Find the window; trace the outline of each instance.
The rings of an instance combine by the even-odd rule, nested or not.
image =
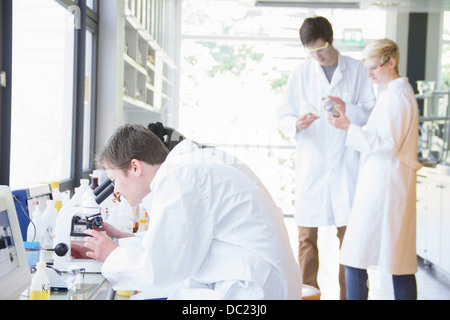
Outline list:
[[[34,184],[45,181],[57,181],[70,178],[71,170],[71,148],[72,114],[74,79],[74,25],[69,23],[70,14],[66,9],[56,2],[51,0],[14,0],[13,5],[13,42],[12,105],[12,131],[10,184],[12,188]]]
[[[221,147],[236,155],[250,166],[261,179],[285,214],[292,214],[294,210],[294,171],[295,149],[293,142],[285,139],[278,130],[276,108],[281,101],[289,75],[306,57],[299,38],[299,29],[304,19],[310,16],[323,15],[332,22],[335,35],[335,46],[344,54],[359,58],[366,40],[385,37],[386,12],[355,10],[264,7],[255,7],[253,0],[218,1],[184,0],[182,9],[180,97],[179,131],[194,141]]]
[[[446,11],[444,14],[443,22],[442,43],[441,69],[441,80],[439,83],[439,89],[450,89],[450,12]]]
[[[79,185],[79,179],[93,169],[93,139],[95,115],[95,85],[96,49],[98,17],[95,12],[98,0],[85,1],[25,0],[14,0],[12,6],[13,17],[11,53],[12,57],[11,106],[11,136],[9,184],[12,189],[25,188],[40,182],[59,181],[61,189],[71,189]]]
[[[86,49],[84,89],[84,97],[83,101],[84,107],[83,146],[83,163],[82,165],[83,171],[89,171],[93,166],[93,157],[92,150],[94,139],[94,127],[90,119],[94,120],[93,107],[93,98],[94,94],[93,89],[95,89],[95,80],[92,76],[95,74],[93,69],[94,65],[93,63],[95,43],[94,41],[95,37],[91,31],[86,31]]]

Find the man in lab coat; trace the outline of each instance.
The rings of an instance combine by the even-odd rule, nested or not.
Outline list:
[[[319,265],[317,242],[318,227],[334,225],[337,227],[337,235],[341,245],[352,204],[358,171],[359,153],[345,147],[346,133],[328,125],[326,112],[322,106],[325,97],[338,97],[345,101],[347,107],[346,114],[356,123],[364,126],[375,103],[372,83],[360,61],[340,54],[333,46],[333,30],[328,20],[323,17],[306,18],[300,29],[300,38],[309,56],[291,75],[284,98],[278,109],[281,130],[289,137],[295,138],[297,144],[296,175],[296,203],[295,218],[299,232],[299,262],[302,270],[304,283],[319,288],[317,277]],[[340,266],[339,276],[341,300],[346,298],[344,266]]]
[[[292,251],[282,215],[267,191],[250,169],[230,155],[212,148],[200,149],[190,140],[181,141],[170,153],[159,139],[145,127],[138,125],[124,125],[115,132],[98,157],[98,163],[104,168],[115,186],[114,192],[125,197],[132,206],[142,203],[150,215],[149,230],[139,237],[133,235],[116,243],[105,234],[95,231],[86,231],[91,237],[86,238],[85,246],[89,249],[88,256],[103,262],[102,273],[116,290],[137,290],[143,292],[142,298],[199,299],[300,299],[302,284],[301,273]]]

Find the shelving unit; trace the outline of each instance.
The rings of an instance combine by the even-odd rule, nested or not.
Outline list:
[[[139,123],[145,125],[151,122],[159,121],[172,127],[177,120],[176,81],[177,66],[175,62],[179,53],[179,32],[181,9],[181,3],[177,0],[108,0],[99,2],[99,41],[97,110],[102,118],[97,118],[96,131],[96,146],[102,146],[116,128],[125,123]]]
[[[163,108],[172,102],[173,83],[172,74],[176,67],[169,55],[168,34],[163,32],[169,30],[168,20],[170,7],[170,1],[152,0],[127,0],[125,6],[124,61],[123,101],[125,110],[133,111],[137,108],[154,112],[161,112]]]

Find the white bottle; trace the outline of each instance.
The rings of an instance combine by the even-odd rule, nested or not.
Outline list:
[[[54,229],[56,225],[56,221],[58,213],[55,207],[55,200],[46,200],[46,208],[42,214],[42,233],[43,231],[42,238],[41,247],[45,249],[53,249],[53,235]]]
[[[72,207],[81,207],[82,203],[82,199],[83,195],[87,190],[91,190],[89,184],[89,179],[80,179],[80,186],[77,188],[75,188],[75,192],[71,199],[66,203],[63,206],[60,211],[60,215],[61,215],[68,209]]]
[[[108,217],[106,221],[108,223],[117,229],[120,230],[122,229],[121,222],[118,212],[118,206],[116,202],[113,202],[108,211]]]
[[[129,233],[133,233],[133,213],[132,208],[126,200],[126,199],[122,198],[120,203],[118,205],[118,214],[121,224],[121,231],[127,232]]]
[[[46,262],[41,261],[36,264],[37,270],[34,276],[33,276],[30,288],[30,300],[50,300],[50,281],[46,273]]]
[[[63,198],[61,193],[59,190],[59,183],[55,181],[53,181],[51,182],[52,190],[52,197],[54,201],[55,199],[55,207],[57,210],[58,213],[61,209],[63,205],[62,198]]]
[[[88,188],[83,194],[82,196],[81,203],[82,213],[86,215],[90,215],[95,214],[100,212],[100,208],[98,204],[97,204],[95,200],[95,196],[92,189]]]
[[[39,209],[39,205],[36,205],[35,210],[32,212],[31,217],[31,221],[28,226],[27,233],[27,241],[30,242],[40,242],[42,237],[42,214]]]

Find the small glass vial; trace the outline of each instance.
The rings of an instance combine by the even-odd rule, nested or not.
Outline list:
[[[328,97],[323,100],[322,101],[322,105],[325,110],[330,114],[335,117],[339,117],[340,115],[340,114],[337,108],[336,103],[329,98]]]

